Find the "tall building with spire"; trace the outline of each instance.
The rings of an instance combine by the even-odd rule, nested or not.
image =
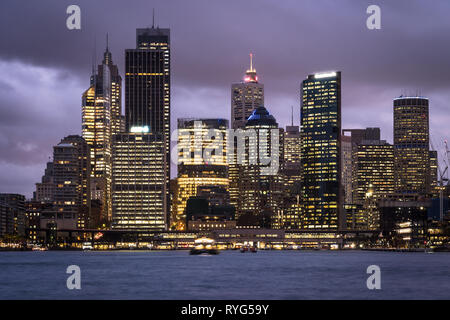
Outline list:
[[[241,82],[232,84],[231,89],[231,130],[243,129],[248,119],[256,108],[264,105],[264,86],[261,82],[260,84],[256,70],[253,66],[253,54],[250,54],[250,67],[246,72],[242,81]],[[236,164],[236,153],[232,156],[234,160],[229,162],[229,174],[230,184],[229,188],[230,196],[230,203],[237,208],[239,181],[239,177],[238,168]],[[236,150],[236,145],[234,149]]]
[[[165,188],[167,203],[169,199],[170,161],[170,105],[171,101],[170,92],[170,81],[171,77],[170,60],[170,29],[166,28],[160,28],[154,25],[150,28],[140,28],[136,30],[136,49],[125,49],[125,112],[126,130],[128,133],[133,132],[139,132],[155,134],[162,134],[165,147],[166,166],[165,171]]]
[[[104,54],[102,64],[98,65],[97,70],[93,69],[90,81],[90,87],[82,94],[82,135],[90,147],[91,171],[90,170],[91,186],[91,199],[101,201],[101,213],[98,222],[102,225],[90,227],[99,227],[103,225],[107,226],[111,220],[112,216],[111,201],[111,153],[112,135],[120,132],[122,127],[121,104],[121,78],[118,72],[117,65],[113,64],[107,37],[107,45]]]
[[[234,129],[243,128],[253,111],[258,107],[264,105],[264,85],[259,82],[256,70],[253,66],[253,54],[250,54],[250,67],[246,72],[242,82],[233,84],[231,88],[231,128]]]
[[[102,64],[109,67],[110,85],[110,98],[111,120],[111,133],[114,135],[125,131],[125,119],[122,113],[122,89],[122,79],[119,73],[117,65],[113,63],[111,53],[109,50],[109,38],[107,34],[107,44]],[[99,67],[98,73],[100,78],[104,77],[103,76],[102,68]]]
[[[170,173],[170,30],[153,26],[149,28],[136,29],[136,49],[125,49],[125,132],[113,137],[112,167],[113,177],[112,182],[113,228],[125,230],[160,231],[164,230],[167,226],[170,203],[169,185]]]

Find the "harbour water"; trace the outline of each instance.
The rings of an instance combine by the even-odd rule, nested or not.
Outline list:
[[[256,253],[240,253],[236,251],[225,251],[213,256],[192,256],[186,251],[47,251],[43,252],[0,252],[0,299],[450,299],[450,253],[367,252],[363,251],[260,251]],[[66,281],[69,276],[66,272],[68,265],[78,265],[81,270],[81,290],[67,290]],[[381,290],[369,290],[365,283],[369,276],[366,272],[368,265],[378,265],[381,270]]]

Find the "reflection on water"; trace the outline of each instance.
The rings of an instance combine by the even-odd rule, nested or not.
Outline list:
[[[450,253],[397,253],[393,252],[329,251],[314,252],[300,251],[261,251],[256,254],[227,251],[215,256],[192,256],[186,251],[169,251],[55,252],[0,252],[0,299],[7,299],[450,299]],[[81,290],[68,290],[66,286],[66,268],[70,265],[78,265],[81,269]],[[366,286],[367,277],[366,270],[372,263],[381,267],[381,290],[368,290]]]

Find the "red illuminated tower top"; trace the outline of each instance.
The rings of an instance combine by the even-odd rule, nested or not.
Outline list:
[[[250,53],[250,69],[247,70],[244,78],[244,82],[247,83],[251,82],[254,83],[258,83],[258,77],[256,73],[256,71],[253,67],[253,55],[254,54]]]

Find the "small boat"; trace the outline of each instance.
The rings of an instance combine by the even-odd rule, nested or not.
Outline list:
[[[240,252],[242,253],[249,252],[255,253],[257,252],[257,248],[255,246],[245,245],[247,246],[243,246],[240,248]]]
[[[47,247],[43,247],[39,245],[34,245],[31,250],[34,251],[48,251],[48,248]]]
[[[195,246],[190,250],[190,254],[193,255],[209,254],[212,255],[219,254],[219,250],[217,248],[213,239],[203,237],[203,238],[196,239],[194,242]]]
[[[243,253],[247,252],[249,249],[247,246],[243,246],[240,248],[240,252]]]
[[[82,250],[86,251],[91,250],[93,250],[93,246],[92,246],[91,242],[84,242],[82,245]]]

